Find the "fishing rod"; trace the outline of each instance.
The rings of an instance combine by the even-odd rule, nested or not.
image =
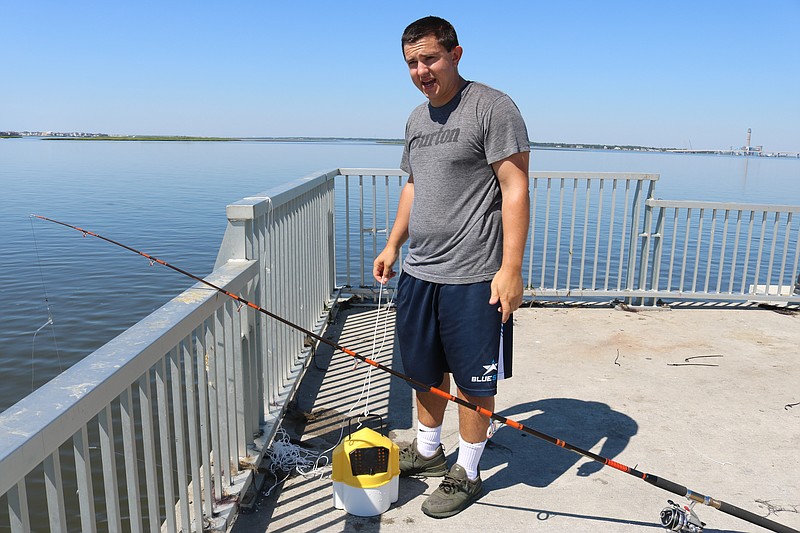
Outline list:
[[[314,339],[398,378],[403,380],[424,392],[429,392],[468,409],[475,411],[486,417],[610,467],[643,480],[652,485],[681,497],[687,498],[691,502],[689,506],[682,506],[670,500],[660,515],[661,525],[672,531],[692,533],[701,533],[705,524],[698,517],[694,510],[695,504],[700,503],[764,528],[779,533],[800,533],[799,531],[731,504],[691,490],[684,486],[666,479],[630,467],[541,432],[457,397],[440,389],[426,385],[402,373],[355,352],[284,318],[264,308],[187,271],[139,250],[82,228],[32,213],[33,217],[75,230],[86,236],[92,236],[142,256],[207,286],[229,297],[243,305],[249,307]]]

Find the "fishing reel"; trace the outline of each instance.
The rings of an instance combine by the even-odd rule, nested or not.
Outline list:
[[[661,511],[660,516],[661,523],[663,527],[671,531],[693,533],[701,533],[705,525],[693,510],[695,503],[693,502],[688,506],[682,507],[671,500],[667,500],[670,506],[666,507]]]

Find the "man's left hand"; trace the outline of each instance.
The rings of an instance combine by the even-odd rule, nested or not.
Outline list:
[[[523,290],[523,285],[521,272],[517,271],[508,271],[501,268],[494,277],[491,284],[491,296],[489,302],[490,306],[499,303],[498,312],[502,312],[502,322],[505,323],[513,312],[519,308],[522,302]]]

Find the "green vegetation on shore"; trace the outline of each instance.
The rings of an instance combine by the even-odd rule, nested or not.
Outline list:
[[[42,140],[69,140],[92,141],[194,141],[239,141],[239,138],[211,137],[175,136],[142,135],[134,136],[115,136],[111,135],[107,136],[98,135],[96,136],[53,136],[43,137]]]
[[[361,142],[373,142],[383,144],[404,144],[403,139],[356,138],[316,137],[211,137],[156,135],[104,135],[100,134],[82,135],[70,135],[61,134],[41,136],[41,140],[122,141],[223,141],[246,141],[269,142],[300,142],[304,143],[352,141]]]
[[[358,138],[316,137],[208,137],[186,136],[152,135],[104,135],[100,134],[80,135],[70,135],[61,134],[55,135],[40,136],[41,140],[106,141],[213,141],[247,141],[283,143],[315,143],[338,142],[373,142],[379,144],[404,144],[404,139]]]

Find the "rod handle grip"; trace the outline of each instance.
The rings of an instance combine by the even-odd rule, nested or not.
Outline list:
[[[760,526],[769,530],[779,533],[800,533],[800,531],[778,523],[756,514],[733,505],[724,502],[720,502],[719,510],[725,513]]]
[[[649,474],[645,474],[644,480],[653,485],[681,497],[686,497],[688,490],[686,487],[663,478]]]

